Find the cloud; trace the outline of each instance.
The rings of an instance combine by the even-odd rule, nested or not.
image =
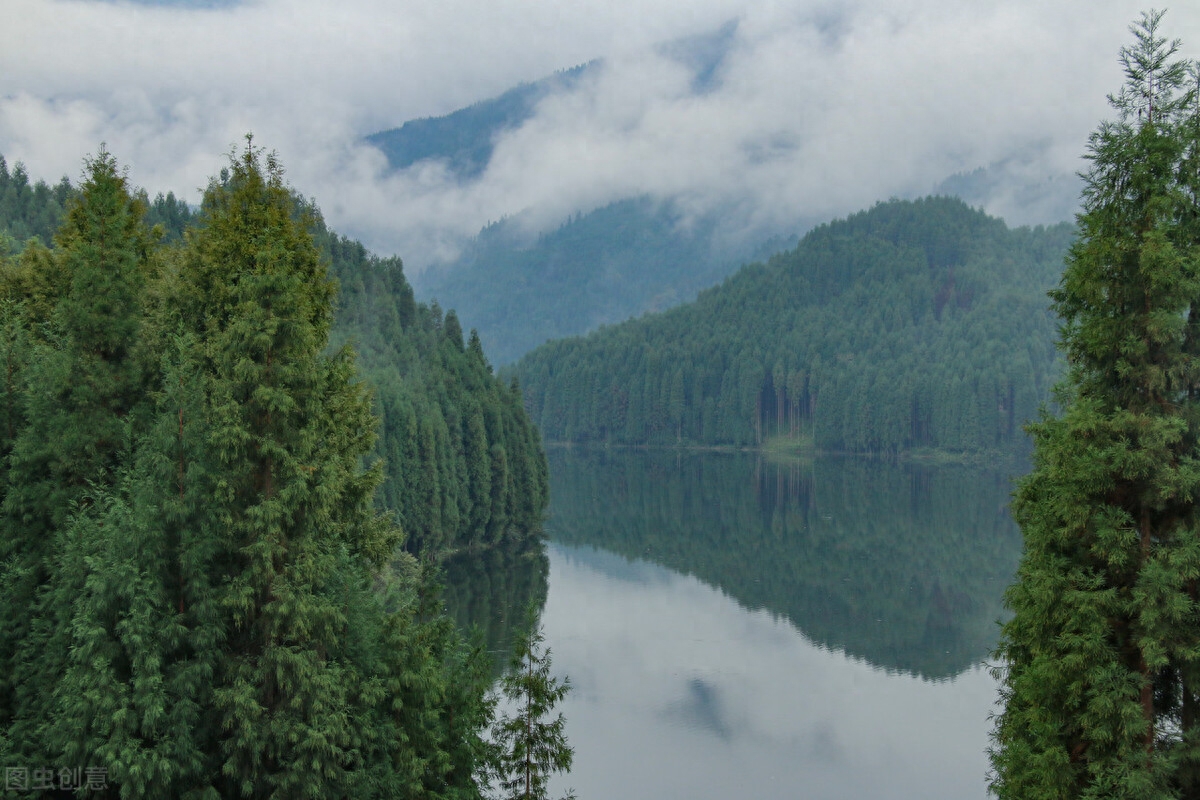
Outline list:
[[[669,0],[651,3],[425,0],[397,4],[380,0],[245,0],[240,3],[151,5],[113,0],[7,0],[5,46],[0,49],[0,152],[47,180],[79,175],[82,157],[104,143],[151,192],[172,190],[192,200],[247,130],[279,154],[295,187],[318,201],[332,225],[382,252],[400,252],[414,268],[453,253],[458,243],[491,220],[520,213],[534,226],[555,224],[567,214],[637,193],[673,198],[698,212],[737,207],[740,221],[768,231],[848,213],[885,197],[925,193],[952,174],[1003,163],[988,207],[1021,222],[1035,216],[1027,185],[1051,185],[1078,170],[1087,134],[1108,112],[1103,98],[1122,81],[1116,55],[1138,10],[1126,3],[1073,0],[1052,4],[1021,0],[985,5],[932,0],[829,2],[806,0]],[[490,167],[476,180],[464,183],[433,162],[395,173],[360,137],[416,117],[443,114],[513,86],[598,57],[605,62],[570,92],[545,97],[533,118],[498,139]],[[735,20],[727,54],[699,92],[695,64],[661,43],[714,31]],[[1165,17],[1168,30],[1200,53],[1200,10],[1177,8]]]

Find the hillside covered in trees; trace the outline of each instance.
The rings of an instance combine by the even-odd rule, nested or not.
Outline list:
[[[465,336],[454,312],[416,302],[399,258],[380,258],[368,252],[362,244],[329,231],[315,207],[293,195],[295,213],[305,216],[315,243],[338,286],[330,349],[351,342],[358,352],[357,373],[372,386],[376,411],[384,419],[373,455],[384,459],[385,474],[377,495],[380,507],[396,514],[406,534],[404,547],[411,552],[431,555],[535,535],[547,500],[546,470],[538,434],[530,424],[514,388],[496,379],[475,333]],[[20,164],[10,170],[0,156],[0,251],[18,252],[22,269],[35,270],[51,261],[49,246],[69,204],[79,193],[65,177],[53,188],[41,181],[32,184]],[[151,199],[135,191],[147,224],[167,246],[164,258],[178,257],[186,229],[202,223],[202,217],[172,194]]]
[[[689,305],[597,331],[589,336],[548,343],[523,358],[512,370],[525,390],[527,408],[548,441],[759,446],[774,437],[809,438],[824,450],[893,453],[919,447],[952,451],[1013,451],[1025,446],[1021,423],[1035,416],[1057,374],[1054,324],[1045,294],[1056,282],[1074,229],[1069,225],[1013,229],[954,198],[933,197],[915,201],[891,201],[810,231],[794,250],[746,267]]]
[[[671,204],[644,197],[615,202],[585,214],[577,214],[557,228],[533,238],[522,232],[519,221],[507,219],[485,228],[454,262],[428,269],[413,279],[422,294],[457,309],[463,320],[480,331],[487,350],[499,365],[508,364],[548,340],[583,334],[606,324],[621,322],[647,311],[661,311],[688,301],[732,272],[745,251],[720,244],[716,215],[687,219]]]

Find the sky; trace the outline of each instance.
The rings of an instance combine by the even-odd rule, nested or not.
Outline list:
[[[1001,3],[949,0],[432,0],[4,0],[0,30],[0,151],[11,164],[21,160],[33,178],[79,180],[84,158],[105,143],[137,185],[197,202],[202,188],[249,131],[257,144],[277,152],[295,189],[315,199],[332,227],[383,254],[401,254],[411,272],[445,258],[486,223],[517,214],[533,228],[556,226],[566,217],[629,196],[648,194],[700,213],[722,208],[749,226],[786,233],[789,227],[845,215],[887,198],[923,195],[954,174],[988,167],[987,193],[976,201],[1015,225],[1069,218],[1089,132],[1110,113],[1105,97],[1123,82],[1118,56],[1142,7],[1112,0],[1013,0]],[[416,118],[441,115],[594,58],[604,63],[571,91],[544,98],[532,119],[499,139],[487,169],[476,180],[460,181],[437,163],[423,162],[396,173],[362,137]],[[663,44],[712,32],[732,22],[737,29],[711,84],[697,91],[694,72]],[[1182,56],[1200,56],[1200,4],[1178,5],[1163,19],[1167,36],[1183,39]]]

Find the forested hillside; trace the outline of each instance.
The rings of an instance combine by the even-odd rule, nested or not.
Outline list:
[[[716,218],[708,217],[686,220],[671,204],[644,198],[620,201],[574,218],[529,242],[516,221],[506,220],[485,228],[456,261],[426,271],[414,279],[420,293],[457,309],[465,323],[480,330],[487,350],[498,364],[508,364],[549,339],[583,334],[605,324],[620,322],[647,311],[663,310],[693,299],[699,290],[712,286],[735,269],[735,251],[725,251],[715,242]]]
[[[55,232],[59,226],[69,201],[77,197],[77,191],[65,175],[54,187],[41,180],[31,183],[23,165],[18,163],[10,170],[4,157],[0,154],[0,256],[7,251],[22,249],[28,239],[37,239],[43,246],[50,246]],[[148,227],[161,226],[162,235],[168,240],[178,240],[193,218],[192,210],[172,193],[160,194],[152,201],[142,192],[137,195],[145,207],[145,220]]]
[[[955,199],[937,197],[914,201],[891,201],[810,231],[792,251],[746,267],[687,306],[601,330],[589,336],[548,343],[521,360],[513,370],[525,390],[527,408],[547,439],[631,443],[760,445],[773,437],[811,438],[821,449],[893,453],[922,446],[955,451],[1011,450],[1023,446],[1022,423],[1035,415],[1056,375],[1055,327],[1045,294],[1056,282],[1072,235],[1071,225],[1013,229]]]
[[[293,197],[297,213],[308,219],[315,242],[339,286],[330,348],[351,341],[358,352],[357,371],[373,387],[375,408],[384,421],[373,455],[385,458],[385,476],[376,497],[380,507],[397,514],[406,535],[404,548],[427,556],[536,534],[547,499],[546,470],[538,434],[529,422],[514,387],[496,380],[476,335],[465,337],[454,312],[416,302],[399,258],[377,258],[358,243],[328,230],[316,209]],[[22,168],[7,173],[0,158],[0,235],[9,230],[10,249],[19,250],[25,267],[50,262],[45,246],[62,219],[63,209],[78,193],[65,178],[52,191],[40,182],[31,186]],[[180,245],[184,229],[203,220],[171,194],[149,202],[143,193],[137,195],[148,226],[156,226],[165,243]],[[16,234],[29,234],[35,242],[16,241]],[[26,221],[40,220],[36,229]]]

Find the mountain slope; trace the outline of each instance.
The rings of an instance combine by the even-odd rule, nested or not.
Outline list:
[[[692,299],[699,290],[713,285],[731,272],[745,251],[724,249],[717,241],[717,220],[713,217],[686,220],[671,205],[644,198],[617,202],[570,220],[556,230],[526,241],[515,222],[504,221],[485,228],[455,263],[417,276],[413,283],[421,295],[457,309],[465,326],[478,329],[489,353],[498,364],[507,364],[548,339],[576,335],[650,311],[666,309]]]
[[[548,440],[759,445],[774,436],[812,437],[822,449],[885,452],[927,447],[959,451],[1013,450],[1025,446],[1020,424],[1035,414],[1056,375],[1055,328],[1044,293],[1057,281],[1072,226],[1012,229],[955,199],[937,197],[914,201],[892,201],[810,231],[795,250],[744,268],[720,286],[703,292],[693,304],[572,339],[549,343],[524,357],[513,369],[525,390],[527,407]]]

